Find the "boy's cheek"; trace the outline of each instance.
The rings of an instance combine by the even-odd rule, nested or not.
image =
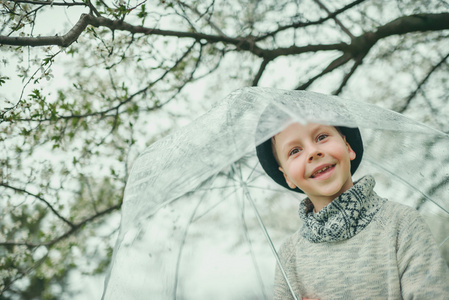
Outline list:
[[[291,183],[295,185],[295,187],[299,187],[301,180],[304,180],[304,168],[303,168],[300,166],[292,166],[291,171],[289,174],[288,179],[289,179]]]

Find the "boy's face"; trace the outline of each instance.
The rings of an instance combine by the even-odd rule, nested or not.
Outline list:
[[[339,133],[335,127],[311,123],[304,125],[297,123],[293,123],[274,137],[274,145],[277,156],[280,163],[280,169],[283,173],[286,181],[290,188],[294,188],[298,187],[314,202],[313,200],[330,202],[335,198],[348,189],[353,186],[350,169],[350,161],[355,159],[356,155],[343,136]]]

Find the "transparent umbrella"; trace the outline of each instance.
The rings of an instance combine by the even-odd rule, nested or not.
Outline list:
[[[355,180],[367,174],[374,175],[377,183],[375,190],[382,196],[417,208],[428,222],[443,254],[448,261],[449,202],[449,136],[398,114],[369,104],[305,91],[289,91],[264,88],[245,88],[234,92],[221,101],[207,113],[187,126],[155,143],[143,152],[134,164],[125,192],[120,231],[105,285],[103,299],[271,299],[275,266],[280,263],[276,251],[284,239],[297,230],[301,225],[297,212],[299,203],[305,196],[282,188],[265,175],[256,157],[256,146],[283,129],[291,122],[309,122],[348,127],[359,127],[365,150],[361,165],[354,175]]]

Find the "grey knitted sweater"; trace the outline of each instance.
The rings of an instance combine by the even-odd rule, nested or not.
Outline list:
[[[372,176],[365,176],[350,189],[334,200],[319,212],[314,215],[312,203],[307,198],[301,203],[300,216],[304,223],[301,229],[286,240],[279,251],[281,262],[291,286],[297,298],[338,299],[449,299],[449,267],[443,259],[430,231],[417,211],[412,208],[380,198],[373,190],[375,182]],[[278,266],[275,275],[274,299],[293,299],[289,288]]]

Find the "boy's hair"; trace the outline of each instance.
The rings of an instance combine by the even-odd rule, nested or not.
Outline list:
[[[256,150],[259,161],[267,174],[276,182],[287,189],[301,193],[305,193],[298,188],[292,189],[288,186],[282,173],[279,169],[280,164],[274,145],[275,139],[274,141],[275,135],[256,147]],[[360,132],[358,128],[354,128],[339,126],[334,126],[341,135],[347,138],[346,140],[356,154],[356,158],[351,161],[351,176],[356,171],[362,159],[364,149]]]
[[[276,142],[275,137],[277,136],[273,136],[272,138],[271,136],[271,146],[274,158],[275,158],[275,160],[280,167],[281,165],[277,152],[275,145]]]

